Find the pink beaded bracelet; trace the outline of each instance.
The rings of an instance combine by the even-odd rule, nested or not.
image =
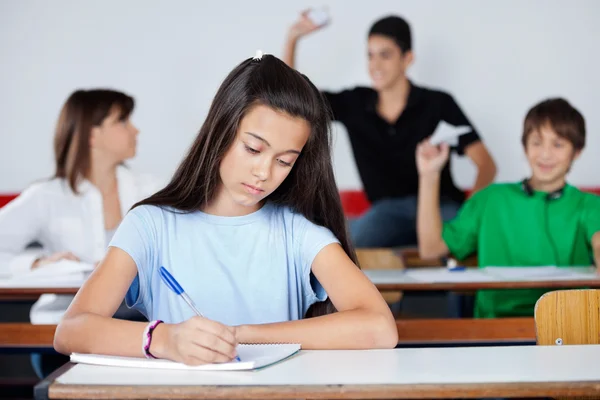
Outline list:
[[[156,357],[150,353],[150,348],[152,340],[152,336],[154,329],[160,324],[164,322],[161,320],[156,320],[149,323],[146,327],[143,334],[143,351],[145,356],[150,359],[156,359]]]

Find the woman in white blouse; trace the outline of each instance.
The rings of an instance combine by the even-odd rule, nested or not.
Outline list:
[[[135,156],[138,130],[129,119],[134,107],[134,98],[118,91],[97,89],[93,90],[78,90],[71,94],[62,108],[56,128],[54,146],[56,170],[54,177],[32,184],[17,198],[0,210],[0,275],[16,276],[63,259],[77,260],[94,264],[98,263],[104,255],[112,235],[131,206],[159,189],[156,182],[148,177],[135,174],[123,165],[124,161]],[[49,294],[43,296],[32,308],[30,315],[33,324],[57,324],[72,300],[72,296],[60,296]],[[26,249],[28,245],[35,242],[42,246],[38,249]]]

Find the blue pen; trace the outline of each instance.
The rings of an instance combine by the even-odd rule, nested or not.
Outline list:
[[[454,272],[457,271],[463,271],[466,269],[465,266],[461,265],[458,265],[456,261],[452,258],[451,258],[446,261],[448,271]]]
[[[181,286],[176,280],[168,271],[167,269],[161,266],[159,270],[162,279],[172,291],[183,298],[183,299],[198,316],[204,317],[200,311],[197,308],[190,297],[187,294]],[[238,355],[235,359],[237,361],[241,361]]]

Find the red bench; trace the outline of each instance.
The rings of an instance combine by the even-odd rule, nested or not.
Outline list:
[[[8,203],[16,197],[17,197],[17,194],[0,194],[0,208],[7,204]]]
[[[361,215],[369,209],[370,204],[365,194],[362,190],[342,190],[340,193],[342,204],[345,214],[350,217],[357,217]],[[600,195],[600,187],[582,187],[580,190]],[[470,193],[470,191],[466,191],[467,197]]]
[[[350,217],[356,217],[361,215],[369,209],[370,204],[365,194],[362,190],[342,190],[340,193],[342,205],[346,215]],[[5,205],[17,196],[17,194],[0,194],[0,208]],[[586,192],[594,193],[600,196],[600,187],[586,187],[580,189]],[[467,195],[470,193],[467,190]]]

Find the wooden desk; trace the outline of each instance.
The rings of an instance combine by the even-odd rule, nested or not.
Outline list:
[[[410,268],[413,267],[419,267],[426,266],[424,267],[437,266],[446,266],[442,259],[438,258],[434,259],[429,259],[425,260],[420,257],[419,252],[417,248],[402,248],[393,250],[402,258],[405,265]],[[468,267],[478,267],[478,259],[476,255],[467,257],[459,263]],[[450,257],[454,257],[451,254]]]
[[[600,345],[582,346],[536,346],[405,349],[357,351],[303,351],[288,360],[261,370],[249,372],[221,372],[146,370],[69,364],[35,387],[36,398],[65,399],[140,399],[144,398],[167,399],[211,398],[215,399],[290,398],[354,399],[429,398],[537,397],[558,396],[588,396],[600,394],[600,369],[596,367],[600,355]]]
[[[72,295],[76,294],[79,289],[84,282],[84,279],[69,279],[62,281],[47,282],[45,281],[15,281],[4,278],[0,280],[0,296],[3,300],[12,299],[25,299],[49,293],[60,294],[68,294]]]
[[[405,265],[402,256],[393,250],[391,249],[383,249],[376,248],[372,249],[357,249],[356,252],[359,264],[363,270],[380,269],[404,269]]]
[[[358,262],[362,270],[380,269],[387,270],[402,270],[406,267],[403,262],[403,258],[391,249],[375,249],[357,249],[356,251]],[[399,302],[403,296],[402,292],[398,291],[387,291],[381,295],[388,304],[393,304]]]
[[[509,344],[513,343],[528,343],[535,344],[536,340],[535,323],[533,318],[527,317],[523,318],[481,319],[419,319],[397,320],[396,324],[398,329],[399,345],[405,345],[414,344],[423,346],[432,345],[453,345],[485,343]]]
[[[396,321],[399,339],[399,345],[417,344],[421,345],[444,344],[449,345],[487,343],[535,343],[536,338],[533,318],[506,318],[504,319],[412,319]],[[0,348],[20,349],[52,348],[56,325],[33,325],[26,323],[0,323]]]
[[[24,300],[29,299],[36,298],[44,294],[52,293],[55,294],[67,294],[72,295],[76,294],[80,287],[64,287],[60,288],[52,287],[45,287],[13,288],[6,288],[0,286],[0,297],[3,300]]]
[[[62,281],[27,281],[19,280],[17,281],[4,278],[0,280],[0,297],[4,300],[16,300],[25,299],[49,293],[75,295],[84,282],[84,278],[69,278]]]
[[[10,348],[14,349],[23,348],[31,349],[40,348],[52,348],[54,335],[56,329],[56,325],[34,325],[27,323],[0,323],[0,348]]]

